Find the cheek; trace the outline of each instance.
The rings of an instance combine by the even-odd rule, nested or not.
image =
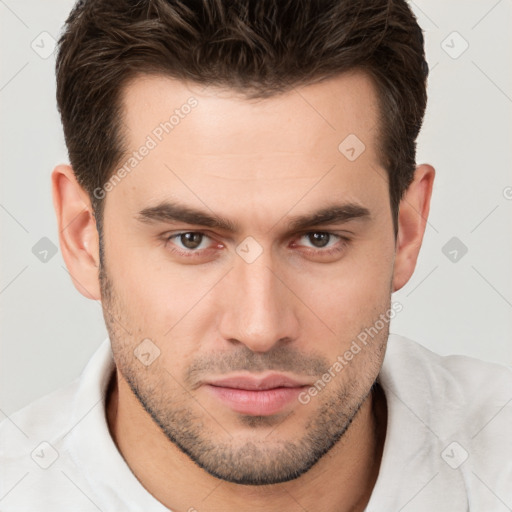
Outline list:
[[[109,277],[113,284],[116,302],[116,306],[126,322],[130,324],[130,330],[139,337],[161,337],[169,328],[172,324],[172,313],[183,291],[176,289],[177,276],[172,275],[163,268],[162,263],[152,260],[152,255],[160,249],[149,250],[135,245],[120,233],[116,233],[109,239],[105,237],[108,242],[106,249],[106,266]]]
[[[349,257],[335,266],[322,268],[321,272],[309,273],[301,278],[300,295],[304,301],[327,325],[334,332],[334,336],[343,343],[350,337],[357,335],[361,329],[372,324],[379,315],[387,310],[391,295],[391,284],[393,265],[392,248],[390,247],[383,251],[381,244],[377,251],[377,244],[368,244],[366,248],[362,246]]]
[[[112,249],[108,257],[107,265],[109,276],[113,282],[116,301],[115,308],[121,322],[131,334],[129,336],[124,329],[119,329],[119,334],[128,341],[133,349],[143,340],[147,338],[153,341],[161,351],[160,359],[167,369],[181,366],[194,357],[200,344],[210,338],[206,333],[213,323],[208,321],[215,307],[207,293],[220,277],[215,273],[201,273],[191,267],[182,268],[171,263],[166,256],[164,247],[137,246],[115,235],[111,240]],[[121,246],[129,249],[120,250]]]

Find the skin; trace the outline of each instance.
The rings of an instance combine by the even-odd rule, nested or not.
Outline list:
[[[307,405],[294,400],[277,413],[264,416],[237,413],[212,394],[204,382],[226,375],[266,375],[276,371],[310,386],[348,349],[357,335],[390,309],[391,293],[403,287],[413,273],[426,225],[435,171],[430,165],[419,165],[400,206],[398,238],[394,237],[387,178],[377,152],[377,95],[370,79],[356,71],[263,100],[249,101],[231,91],[180,82],[167,77],[137,77],[123,92],[129,150],[140,147],[154,128],[193,95],[199,103],[136,167],[107,194],[104,215],[104,261],[100,279],[99,241],[90,201],[68,165],[58,165],[51,176],[62,253],[77,290],[90,299],[101,300],[117,368],[106,399],[110,431],[127,464],[148,491],[174,511],[288,510],[363,511],[377,478],[386,427],[386,406],[383,391],[373,385],[383,360],[388,333],[388,324]],[[142,222],[138,213],[164,201],[174,201],[237,222],[239,229],[234,232],[182,222]],[[287,225],[292,217],[310,213],[335,202],[354,202],[369,209],[369,217],[316,226],[300,232],[291,232]],[[337,148],[348,134],[356,134],[367,148],[354,162],[349,161]],[[175,251],[192,252],[175,233],[204,232],[199,256],[183,256]],[[150,339],[161,354],[147,367],[133,353],[143,339]],[[235,251],[249,235],[262,253],[250,264]],[[310,233],[333,233],[326,247],[316,245]]]

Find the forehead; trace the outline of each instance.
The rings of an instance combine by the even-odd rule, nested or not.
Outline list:
[[[377,122],[377,96],[372,81],[362,72],[350,72],[311,85],[294,88],[284,93],[262,99],[250,100],[231,90],[183,82],[166,76],[140,75],[126,86],[122,94],[127,152],[121,165],[131,162],[135,164],[128,172],[129,177],[112,192],[133,204],[133,209],[148,206],[147,202],[186,197],[187,202],[197,204],[201,197],[217,210],[230,207],[235,196],[246,198],[246,204],[262,209],[280,203],[284,206],[297,200],[297,195],[309,190],[307,199],[321,201],[336,188],[341,193],[362,203],[375,184],[381,193],[387,191],[376,150]],[[133,154],[145,146],[150,148],[135,163]]]
[[[140,75],[133,79],[123,88],[121,96],[130,146],[135,145],[148,134],[158,128],[159,123],[170,121],[172,128],[172,138],[177,144],[193,132],[195,136],[194,152],[207,154],[247,152],[247,143],[257,152],[282,151],[294,150],[305,153],[321,141],[329,143],[349,134],[356,134],[368,148],[372,146],[377,120],[377,100],[376,91],[370,78],[362,72],[351,71],[315,84],[293,88],[288,91],[265,98],[248,99],[240,93],[233,90],[181,81],[167,76],[153,75]],[[192,102],[197,105],[190,108]]]

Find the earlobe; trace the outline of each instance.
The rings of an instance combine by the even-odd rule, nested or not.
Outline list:
[[[92,207],[88,195],[76,180],[73,170],[70,165],[62,165],[56,166],[52,174],[52,187],[54,207],[57,219],[61,252],[74,285],[81,294],[88,298],[99,301],[101,297],[98,275],[99,265],[99,239]]]
[[[401,200],[398,221],[398,231],[393,279],[393,292],[399,290],[408,282],[414,271],[421,246],[426,226],[430,208],[430,202],[435,174],[434,168],[427,164],[422,164],[416,168],[414,179]]]

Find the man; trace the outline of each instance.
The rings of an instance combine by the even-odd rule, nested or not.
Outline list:
[[[512,506],[512,377],[510,369],[460,356],[439,357],[406,338],[389,335],[389,321],[402,309],[390,296],[405,285],[414,271],[428,215],[435,170],[429,164],[415,165],[415,143],[425,110],[427,69],[421,31],[405,1],[170,1],[86,0],[78,3],[67,21],[57,57],[57,98],[71,164],[56,166],[52,178],[62,253],[77,290],[90,299],[101,300],[109,335],[78,380],[18,412],[2,424],[1,510],[287,511],[510,510]]]

